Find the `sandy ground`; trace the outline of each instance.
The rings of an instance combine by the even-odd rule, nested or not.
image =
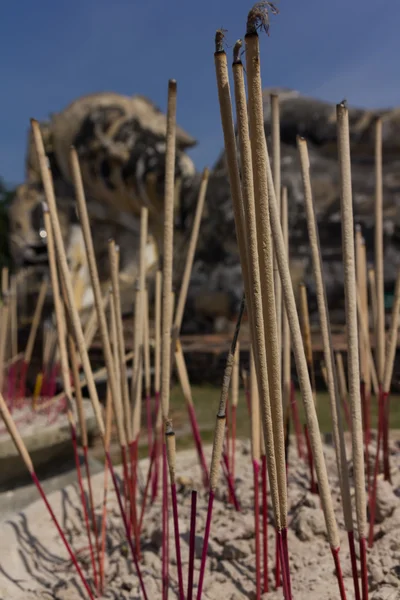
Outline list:
[[[80,583],[40,499],[20,513],[0,524],[0,600],[28,600],[35,599],[72,600],[86,597]],[[253,486],[251,460],[248,443],[239,442],[237,447],[236,464],[236,487],[242,510],[239,514],[226,501],[226,488],[223,478],[215,502],[203,598],[207,600],[236,600],[255,597]],[[289,483],[289,546],[293,597],[297,600],[331,600],[339,598],[332,557],[326,538],[324,521],[318,497],[308,492],[309,480],[307,467],[298,457],[293,443],[290,454]],[[378,491],[378,523],[375,529],[375,543],[368,556],[370,598],[374,600],[400,600],[400,454],[398,446],[392,446],[392,485],[380,480]],[[106,570],[106,592],[104,598],[122,600],[141,598],[137,579],[127,547],[114,493],[110,491]],[[142,571],[149,599],[161,598],[161,505],[159,499],[146,513],[142,535]],[[79,557],[84,572],[91,578],[89,558],[76,486],[72,485],[49,497],[52,506]],[[184,580],[186,588],[188,557],[188,540],[191,490],[193,485],[200,485],[200,472],[194,451],[185,451],[177,455],[177,471],[179,478],[179,519]],[[338,522],[341,532],[341,559],[348,599],[354,599],[346,531],[344,530],[333,449],[325,445],[325,452]],[[195,588],[197,584],[208,495],[199,490],[198,503],[195,573]],[[275,538],[273,527],[269,525],[269,580],[271,592],[262,598],[277,600],[283,598],[281,590],[273,591],[273,577]],[[170,525],[170,571],[171,581],[169,599],[178,598],[172,519]],[[99,517],[101,512],[103,473],[92,477]],[[142,461],[141,468],[144,478],[147,471],[147,461]],[[271,524],[271,505],[268,512]]]

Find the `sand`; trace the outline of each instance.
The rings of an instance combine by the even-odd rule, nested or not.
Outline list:
[[[29,600],[38,598],[60,600],[86,598],[73,568],[40,499],[21,513],[0,524],[0,600]],[[249,443],[238,442],[236,459],[236,487],[242,510],[239,514],[226,501],[226,488],[223,478],[216,498],[203,596],[204,600],[255,598],[254,543],[254,525],[252,509],[252,472]],[[309,493],[308,466],[299,460],[293,443],[290,453],[289,484],[289,546],[293,597],[297,600],[336,600],[339,596],[330,549],[326,540],[324,521],[318,497]],[[375,543],[368,556],[370,592],[370,600],[400,600],[400,457],[399,446],[392,444],[392,485],[380,480],[378,490],[378,523],[375,529]],[[107,538],[106,587],[104,598],[123,600],[141,598],[138,583],[124,537],[114,492],[109,493],[109,525]],[[179,519],[184,580],[186,589],[188,557],[188,541],[191,490],[193,485],[199,485],[195,568],[195,583],[197,587],[207,502],[207,496],[200,488],[201,475],[194,451],[184,451],[177,455],[177,471],[179,478]],[[161,505],[159,500],[146,512],[142,535],[142,570],[149,599],[161,598]],[[76,485],[72,485],[48,497],[79,558],[84,572],[91,577],[89,557]],[[344,531],[333,449],[325,444],[325,452],[338,522],[341,530],[341,559],[348,599],[354,599],[346,531]],[[283,599],[282,590],[274,591],[273,580],[275,533],[270,523],[268,543],[270,593],[262,597],[271,600]],[[172,520],[170,521],[170,561],[171,584],[169,598],[174,600],[178,597]],[[101,512],[103,473],[92,477],[99,517]],[[144,479],[148,464],[146,460],[139,465]],[[210,451],[207,447],[206,456],[209,461]]]

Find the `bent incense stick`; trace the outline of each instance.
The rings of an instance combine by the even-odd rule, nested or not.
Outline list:
[[[216,420],[216,424],[214,434],[210,472],[210,478],[209,497],[202,551],[198,587],[197,600],[201,600],[204,580],[205,570],[212,516],[213,504],[219,477],[219,467],[221,460],[223,446],[226,421],[226,404],[232,372],[236,346],[240,330],[241,323],[245,307],[245,298],[243,296],[231,345],[226,362],[220,396],[220,400]]]
[[[101,409],[93,376],[80,320],[77,309],[74,303],[74,297],[60,225],[57,212],[51,173],[48,167],[48,163],[38,122],[32,119],[31,125],[39,162],[41,175],[46,197],[49,207],[51,222],[62,280],[65,287],[72,328],[81,359],[82,365],[86,376],[89,393],[99,432],[105,448],[105,429]],[[143,596],[147,600],[147,595],[144,586],[139,565],[134,547],[130,536],[128,522],[122,504],[118,485],[109,451],[106,451],[106,458],[108,462],[128,542],[136,568]],[[117,423],[117,427],[122,446],[125,441],[121,418],[120,404],[116,398],[113,406]]]
[[[349,399],[351,408],[352,424],[352,442],[355,488],[355,496],[357,523],[360,542],[361,569],[362,569],[361,585],[363,600],[368,600],[368,587],[366,547],[365,537],[366,533],[366,505],[362,421],[361,415],[359,363],[357,322],[357,310],[355,268],[351,171],[350,146],[348,110],[344,103],[337,106],[338,155],[339,159],[342,239],[344,270],[346,321],[346,329],[348,360]]]
[[[330,323],[328,313],[328,305],[325,286],[320,242],[316,219],[310,176],[310,164],[306,141],[298,137],[297,142],[300,158],[306,210],[308,232],[311,250],[321,332],[323,341],[326,376],[326,380],[329,396],[331,417],[337,468],[341,491],[344,520],[351,550],[351,557],[355,556],[352,512],[350,486],[343,426],[340,408],[340,398],[334,358]],[[360,600],[357,565],[352,559],[352,568],[356,599]]]
[[[45,504],[50,516],[56,527],[58,532],[82,583],[90,599],[94,600],[94,596],[88,583],[81,570],[76,557],[67,540],[55,515],[48,501],[44,491],[35,473],[32,461],[24,443],[16,427],[2,395],[0,393],[0,414],[9,432],[15,446],[29,473],[41,497]]]

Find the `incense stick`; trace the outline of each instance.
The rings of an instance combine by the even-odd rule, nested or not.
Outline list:
[[[259,523],[260,519],[259,500],[259,481],[260,459],[260,421],[259,408],[260,406],[258,392],[254,359],[254,355],[251,350],[250,355],[251,408],[251,441],[254,488],[254,508],[255,530],[255,560],[256,582],[256,599],[260,600],[261,596],[261,580],[260,557],[260,538]]]
[[[195,252],[197,244],[201,221],[203,213],[209,177],[209,171],[206,167],[203,171],[192,228],[191,235],[187,251],[185,266],[180,289],[178,301],[175,312],[174,327],[174,332],[176,336],[178,336],[181,328],[190,280]]]
[[[88,514],[84,492],[77,446],[76,426],[74,416],[72,410],[72,398],[71,387],[66,340],[67,330],[64,313],[61,301],[54,244],[53,232],[47,207],[44,208],[44,224],[47,235],[47,249],[53,293],[53,300],[56,318],[57,335],[64,392],[67,399],[67,415],[70,427],[77,473],[79,489],[89,546],[94,578],[95,587],[98,588],[97,572],[92,543]],[[82,408],[77,404],[78,410],[78,415]]]
[[[265,340],[272,421],[280,511],[281,526],[283,531],[287,526],[287,500],[285,454],[282,402],[281,392],[280,363],[281,358],[278,354],[278,338],[274,292],[271,225],[268,212],[269,202],[269,192],[267,176],[267,152],[264,125],[263,104],[260,71],[258,33],[250,10],[247,26],[247,32],[245,37],[248,90],[249,128],[254,184],[254,191],[256,214],[256,223],[261,289],[263,300],[263,314],[265,329]],[[285,580],[284,571],[284,565],[282,565],[282,575]]]
[[[267,361],[265,345],[264,322],[262,304],[259,262],[257,244],[257,230],[250,142],[249,138],[248,117],[247,105],[244,84],[243,66],[238,56],[234,57],[233,73],[234,77],[236,110],[237,117],[243,191],[243,203],[241,194],[237,197],[232,193],[232,203],[240,205],[236,208],[235,219],[240,217],[244,205],[244,222],[247,245],[243,248],[239,247],[242,265],[245,269],[244,276],[245,287],[250,303],[248,310],[260,399],[262,414],[262,419],[272,503],[276,529],[281,530],[281,521],[273,436],[272,418],[269,394],[269,383],[267,373]],[[232,111],[230,103],[229,84],[225,53],[219,53],[215,58],[217,67],[221,70],[218,77],[219,83],[221,110],[221,119],[224,125],[224,118],[229,124],[232,117]],[[236,160],[236,167],[232,166],[233,175],[239,174],[236,155],[231,157],[230,161]],[[227,139],[225,146],[227,154],[231,145]],[[246,264],[246,257],[248,261],[248,268]]]
[[[28,339],[23,357],[20,374],[19,397],[24,398],[26,391],[26,378],[33,351],[39,324],[48,288],[48,283],[46,279],[44,279],[41,284],[32,321]]]
[[[352,428],[350,412],[348,404],[348,394],[342,354],[340,352],[336,352],[336,363],[338,378],[338,383],[341,400],[342,402],[346,420],[349,431],[351,431]]]
[[[105,429],[96,388],[80,321],[77,309],[74,303],[74,297],[60,225],[57,212],[52,179],[44,149],[43,142],[38,122],[32,119],[31,124],[40,167],[41,175],[46,197],[48,202],[51,221],[62,279],[65,286],[73,331],[86,377],[90,396],[99,431],[104,445]],[[130,537],[128,524],[121,500],[117,481],[109,452],[106,450],[106,456],[109,466],[127,538],[135,565],[144,599],[148,599],[144,586],[134,547]],[[115,413],[118,428],[121,441],[124,442],[124,432],[121,426],[121,416],[118,412],[119,404],[118,399],[115,403]]]
[[[212,516],[212,512],[214,499],[219,477],[219,467],[221,460],[225,429],[226,419],[226,404],[232,372],[235,353],[243,314],[245,307],[245,300],[243,296],[231,345],[226,362],[221,390],[218,410],[216,418],[216,427],[215,425],[210,472],[210,479],[209,498],[204,536],[199,577],[197,600],[201,600],[204,580],[205,569]]]
[[[321,331],[323,340],[324,354],[327,384],[329,396],[336,462],[341,491],[344,520],[351,550],[351,556],[355,557],[354,545],[353,526],[350,486],[345,443],[340,407],[340,398],[334,358],[330,323],[328,313],[328,307],[324,277],[320,242],[316,219],[310,176],[310,165],[306,141],[299,137],[297,141],[301,165],[309,237],[311,249]],[[357,566],[353,559],[352,568],[356,599],[360,600],[359,591]]]
[[[337,107],[338,157],[339,155],[342,238],[345,290],[346,320],[346,328],[348,359],[349,396],[352,420],[352,443],[355,485],[355,496],[356,510],[360,547],[362,574],[362,594],[363,600],[368,600],[368,587],[365,540],[366,528],[366,506],[362,425],[360,399],[357,318],[354,246],[350,148],[348,112],[344,102]]]
[[[309,315],[307,292],[305,284],[302,282],[299,287],[300,291],[300,312],[305,352],[313,394],[315,403],[317,403],[317,399],[315,377],[315,371],[314,366],[310,324]]]
[[[83,574],[76,557],[67,540],[55,515],[48,501],[44,491],[36,475],[31,458],[21,437],[16,427],[2,395],[0,393],[0,414],[8,430],[16,448],[22,459],[41,497],[44,502],[52,520],[56,527],[62,541],[68,553],[82,583],[87,592],[90,599],[94,600],[93,594],[86,579]]]
[[[188,575],[188,579],[187,600],[192,600],[193,598],[194,561],[195,557],[195,545],[196,523],[197,494],[197,490],[192,490],[191,499],[191,518],[190,523],[189,546],[189,552]]]

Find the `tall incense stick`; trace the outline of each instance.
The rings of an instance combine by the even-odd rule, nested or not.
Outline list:
[[[359,363],[357,319],[354,241],[350,146],[348,110],[343,102],[337,108],[338,153],[339,157],[342,237],[345,291],[347,350],[348,362],[349,396],[352,420],[352,443],[354,470],[356,510],[360,547],[362,574],[362,594],[363,600],[368,600],[368,586],[365,537],[366,533],[366,505],[362,423],[361,412]]]
[[[93,376],[80,320],[77,309],[74,303],[74,297],[70,275],[68,267],[62,234],[57,212],[51,173],[48,167],[48,163],[38,122],[32,119],[31,124],[40,167],[41,175],[46,197],[49,207],[51,222],[62,280],[65,286],[72,327],[77,346],[81,357],[82,365],[86,376],[90,397],[100,434],[105,448],[105,429],[101,409]],[[127,519],[123,508],[118,485],[109,451],[106,451],[106,456],[109,466],[127,538],[135,565],[144,598],[147,600],[147,596],[135,550],[130,535]],[[115,413],[117,425],[119,421],[119,435],[122,442],[124,441],[124,431],[121,425],[121,412],[118,416],[119,404],[117,400],[115,404]]]
[[[352,568],[356,599],[359,600],[358,574],[355,551],[350,486],[343,426],[341,416],[339,391],[334,358],[330,323],[328,313],[328,307],[324,277],[321,251],[312,192],[307,144],[304,139],[298,138],[297,142],[300,156],[306,209],[308,231],[311,249],[321,331],[323,340],[324,354],[327,384],[329,396],[337,468],[341,491],[344,519],[349,541],[352,564]]]

